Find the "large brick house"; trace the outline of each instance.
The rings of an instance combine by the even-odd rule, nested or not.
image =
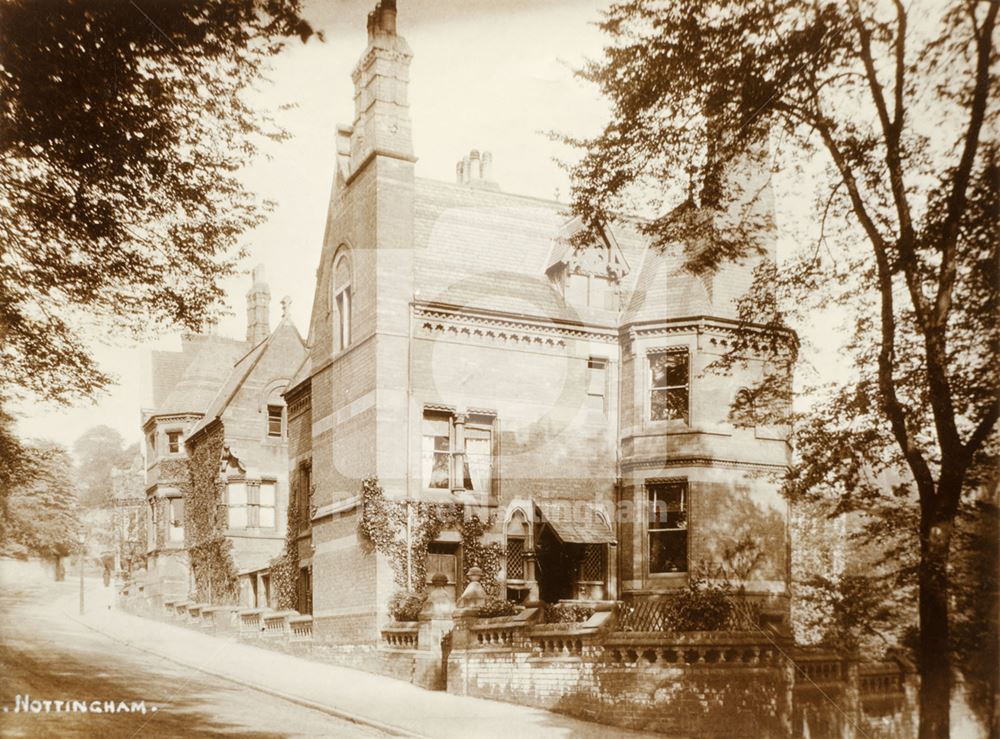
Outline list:
[[[153,395],[157,410],[144,412],[143,427],[146,437],[146,497],[149,508],[145,595],[162,600],[190,596],[215,602],[236,601],[248,606],[267,606],[271,601],[268,573],[269,561],[281,552],[285,534],[288,496],[287,475],[287,417],[282,393],[305,354],[304,342],[287,315],[288,302],[283,302],[283,317],[273,332],[269,327],[269,291],[261,267],[257,267],[247,297],[247,331],[245,341],[210,335],[184,337],[181,352],[154,352],[152,358]]]
[[[633,220],[610,222],[597,239],[581,246],[573,236],[581,229],[562,204],[504,192],[493,179],[491,155],[474,151],[457,163],[455,182],[417,178],[407,96],[411,50],[396,30],[396,3],[383,0],[368,18],[368,43],[354,72],[355,118],[352,126],[338,127],[334,182],[317,276],[306,359],[288,388],[290,473],[298,510],[300,603],[310,600],[315,634],[328,642],[374,643],[396,584],[392,562],[371,552],[359,532],[363,480],[374,475],[390,500],[459,503],[493,524],[483,538],[505,553],[496,591],[516,600],[603,600],[639,598],[683,587],[698,566],[720,564],[725,552],[748,540],[757,548],[752,569],[740,574],[746,589],[785,609],[788,590],[787,509],[768,473],[780,472],[788,462],[789,446],[779,429],[729,423],[731,401],[763,370],[756,359],[726,378],[704,371],[726,349],[736,318],[734,301],[749,284],[753,263],[727,265],[708,277],[694,277],[681,269],[685,243],[663,253],[650,248]],[[464,587],[464,543],[456,528],[445,528],[429,546],[427,574],[444,573],[457,593]]]

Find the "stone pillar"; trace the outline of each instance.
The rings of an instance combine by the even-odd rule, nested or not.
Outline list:
[[[463,413],[457,413],[454,418],[455,448],[452,455],[453,463],[453,473],[452,488],[454,492],[465,492],[464,478],[465,444],[464,442],[465,426],[467,420],[467,415]]]
[[[454,629],[452,633],[452,646],[456,649],[466,649],[471,643],[472,636],[471,627],[478,620],[480,608],[485,604],[487,599],[485,591],[480,582],[483,573],[479,567],[471,567],[467,573],[469,583],[458,600],[453,615]]]
[[[439,573],[432,578],[432,588],[418,617],[418,652],[415,656],[413,682],[426,689],[445,690],[445,665],[448,659],[447,640],[452,631],[454,624],[452,618],[455,606],[447,587],[448,583],[447,576]]]
[[[528,593],[526,601],[532,602],[539,600],[539,590],[536,575],[536,564],[535,553],[533,549],[526,548],[523,554],[524,560],[524,576],[525,582],[528,586]]]

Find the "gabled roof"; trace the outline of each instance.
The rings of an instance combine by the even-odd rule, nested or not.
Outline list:
[[[576,267],[580,251],[587,248],[573,242],[577,235],[583,231],[584,227],[582,219],[578,216],[562,225],[557,236],[553,241],[546,272],[561,264],[571,268]],[[619,281],[631,270],[611,227],[605,226],[600,229],[599,245],[606,250],[606,264],[610,275]]]
[[[217,389],[216,394],[207,406],[203,416],[188,435],[189,440],[217,419],[221,417],[227,408],[265,354],[274,346],[288,340],[295,341],[304,352],[305,343],[290,319],[282,318],[275,330],[265,339],[237,360],[230,370],[228,375]]]
[[[308,350],[305,358],[293,375],[291,381],[286,389],[286,393],[311,377],[312,369],[311,353]]]

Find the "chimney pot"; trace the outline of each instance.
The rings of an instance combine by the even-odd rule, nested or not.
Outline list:
[[[379,26],[385,33],[392,35],[396,35],[396,23],[397,13],[396,0],[381,0],[378,6],[380,19]]]

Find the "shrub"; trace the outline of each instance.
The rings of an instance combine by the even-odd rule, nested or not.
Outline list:
[[[480,608],[479,616],[482,618],[489,618],[515,615],[520,609],[518,605],[510,601],[498,598],[491,598],[486,601],[485,605]]]
[[[426,600],[427,596],[425,592],[408,591],[402,590],[393,594],[388,603],[388,613],[395,621],[414,621],[418,620],[419,614]]]
[[[691,631],[713,631],[727,628],[732,610],[732,605],[728,590],[725,586],[709,585],[698,579],[692,579],[686,588],[678,592],[671,600],[666,613],[667,620],[672,630],[680,632]]]
[[[558,604],[547,604],[544,609],[545,623],[570,623],[586,621],[595,612],[594,608],[580,605],[566,604],[556,603]]]

